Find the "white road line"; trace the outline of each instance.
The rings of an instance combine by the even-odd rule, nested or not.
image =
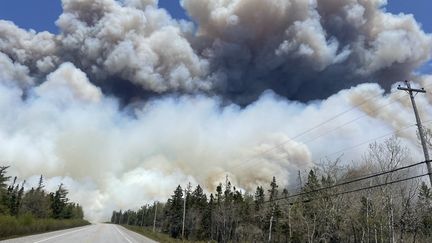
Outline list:
[[[56,238],[66,235],[81,231],[90,229],[86,227],[86,228],[81,229],[69,232],[54,236],[44,239],[37,241],[33,242],[35,243],[38,243],[50,240]]]
[[[121,230],[118,229],[117,226],[114,226],[114,227],[123,237],[124,238],[129,242],[127,243],[134,243],[128,239],[121,231]]]

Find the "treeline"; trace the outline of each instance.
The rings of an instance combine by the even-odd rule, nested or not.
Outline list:
[[[17,183],[17,176],[11,182],[11,177],[6,175],[8,167],[4,166],[0,166],[0,238],[8,237],[14,235],[28,234],[33,233],[85,225],[89,223],[83,219],[84,215],[81,205],[69,201],[67,197],[68,191],[61,183],[55,192],[47,192],[44,188],[44,184],[43,177],[41,176],[37,187],[26,191],[24,188],[25,181],[21,184]]]
[[[269,185],[258,186],[253,194],[235,188],[228,179],[223,183],[218,185],[215,192],[207,195],[199,184],[193,190],[190,185],[183,189],[179,184],[167,202],[144,206],[138,210],[114,211],[111,218],[112,223],[147,227],[168,234],[174,238],[182,238],[195,241],[238,242],[432,242],[432,190],[420,179],[407,180],[396,184],[390,183],[416,174],[420,168],[401,170],[342,186],[332,187],[338,183],[345,182],[361,176],[394,169],[409,163],[408,151],[400,145],[398,139],[392,138],[380,144],[371,144],[368,152],[361,163],[355,166],[340,165],[340,160],[326,162],[309,171],[306,177],[298,179],[299,190],[280,188],[274,176]],[[382,185],[373,189],[361,190],[351,193],[343,193],[352,190],[366,188],[374,185]]]

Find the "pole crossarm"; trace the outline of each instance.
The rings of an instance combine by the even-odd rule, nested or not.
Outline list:
[[[425,91],[424,88],[421,89],[407,88],[399,86],[398,85],[398,90],[402,90],[410,92],[411,90],[411,92],[426,93],[426,89]]]

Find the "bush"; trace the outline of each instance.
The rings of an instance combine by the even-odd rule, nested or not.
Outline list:
[[[169,243],[192,242],[187,240],[175,239],[171,238],[170,236],[159,232],[153,232],[151,228],[146,228],[135,226],[125,225],[121,225],[128,229],[135,232],[145,236],[153,240],[161,242]],[[200,241],[192,241],[196,243],[202,242]]]
[[[27,214],[17,217],[0,215],[0,239],[10,238],[20,236],[51,231],[64,229],[82,226],[91,224],[88,221],[80,219],[67,219],[63,220],[49,219],[36,219],[30,214]]]

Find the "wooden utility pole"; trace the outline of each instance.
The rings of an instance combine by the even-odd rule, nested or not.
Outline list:
[[[271,216],[270,221],[269,229],[269,233],[268,242],[271,242],[272,234],[272,230],[273,216]]]
[[[154,205],[155,209],[154,219],[153,226],[153,232],[155,232],[156,222],[157,212],[158,202],[155,202],[155,207]]]
[[[185,223],[186,207],[187,191],[187,189],[184,190],[185,194],[184,199],[183,216],[182,231],[182,239],[184,239],[184,233]]]
[[[141,226],[142,228],[144,225],[144,205],[142,208],[142,213]]]
[[[432,170],[431,163],[428,151],[427,144],[425,139],[424,132],[420,117],[418,113],[417,107],[415,102],[414,93],[425,93],[427,92],[423,89],[425,88],[420,89],[416,89],[412,88],[409,82],[405,80],[406,87],[401,87],[399,84],[398,89],[399,90],[403,90],[408,92],[409,93],[414,112],[418,128],[420,138],[424,154],[424,156],[427,167],[430,183],[431,187],[432,185]]]
[[[299,170],[298,169],[298,173],[299,185],[300,186],[299,190],[301,190],[303,187],[301,175],[301,171]]]

